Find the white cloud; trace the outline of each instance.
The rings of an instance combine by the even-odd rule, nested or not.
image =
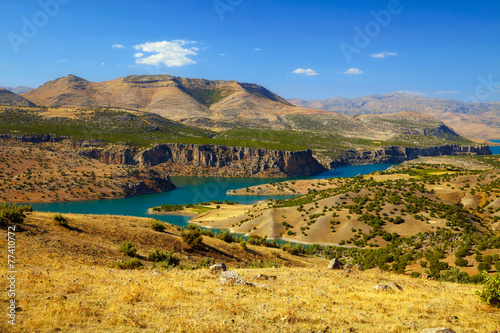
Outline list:
[[[398,54],[394,52],[384,51],[383,52],[372,54],[371,53],[370,57],[377,58],[384,58],[388,56],[394,56],[398,55]]]
[[[428,94],[424,92],[414,91],[410,91],[406,90],[404,91],[396,91],[399,93],[414,95],[421,96],[425,96]]]
[[[343,73],[345,74],[352,75],[364,74],[362,73],[364,72],[359,69],[355,68],[351,68],[347,70]]]
[[[315,76],[319,74],[314,70],[309,68],[310,69],[306,69],[298,68],[292,72],[295,74],[305,74],[307,76]]]
[[[199,55],[196,51],[200,50],[196,47],[184,47],[184,46],[197,43],[196,41],[180,40],[173,40],[171,41],[166,41],[146,43],[134,46],[135,49],[147,53],[153,53],[152,55],[146,56],[140,52],[135,54],[137,64],[158,65],[162,63],[169,67],[183,66],[198,63],[189,57]]]
[[[257,52],[260,51],[262,50],[259,48],[256,48],[253,50]]]
[[[225,54],[224,53],[220,53],[220,56],[225,56]]]
[[[103,62],[103,63],[100,64],[103,66],[107,65]]]
[[[456,91],[439,91],[434,94],[457,94],[460,92]]]
[[[124,45],[120,44],[115,44],[111,46],[114,48],[122,49],[126,49],[126,47]]]

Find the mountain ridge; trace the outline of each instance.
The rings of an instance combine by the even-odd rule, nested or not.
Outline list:
[[[461,101],[426,97],[407,94],[396,92],[397,93],[379,94],[349,99],[350,98],[338,97],[321,100],[316,100],[286,99],[291,103],[300,107],[309,107],[327,111],[340,112],[344,114],[355,116],[366,114],[384,114],[408,111],[414,111],[433,116],[439,119],[449,126],[453,128],[460,134],[471,138],[488,140],[489,139],[500,139],[500,103],[466,103]]]

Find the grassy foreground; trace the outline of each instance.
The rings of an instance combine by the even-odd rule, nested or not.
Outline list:
[[[475,292],[480,286],[443,283],[382,272],[377,269],[366,271],[329,270],[325,259],[303,256],[293,256],[280,250],[249,245],[245,251],[237,244],[229,244],[213,238],[203,237],[203,247],[198,250],[190,250],[180,241],[178,228],[167,225],[164,232],[155,232],[150,227],[152,219],[130,217],[66,215],[70,224],[67,228],[52,224],[54,214],[30,212],[23,226],[24,231],[16,233],[17,279],[17,315],[15,327],[8,326],[5,317],[0,323],[0,332],[288,332],[419,332],[424,328],[449,327],[458,332],[490,332],[500,327],[500,311],[480,302]],[[226,262],[229,269],[234,269],[248,282],[255,283],[256,287],[244,286],[222,286],[219,278],[207,269],[187,270],[174,269],[155,271],[145,257],[155,246],[174,251],[184,265],[194,265],[205,257],[213,257],[218,262]],[[138,256],[145,263],[145,268],[131,271],[109,268],[109,264],[126,257],[118,251],[119,243],[130,239],[139,250]],[[373,285],[394,281],[402,287],[402,291],[376,291]],[[278,268],[248,268],[256,258],[277,263]],[[275,280],[257,281],[257,274],[276,276]],[[0,239],[0,248],[7,249],[6,236]],[[7,287],[6,279],[1,279],[0,286],[4,291]],[[6,292],[1,294],[2,305],[7,303]],[[6,272],[6,263],[1,261],[2,272]]]

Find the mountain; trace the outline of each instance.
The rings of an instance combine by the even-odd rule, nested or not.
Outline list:
[[[321,162],[327,164],[331,162],[331,153],[337,149],[367,149],[394,146],[430,147],[451,144],[472,144],[435,117],[413,112],[405,112],[367,117],[347,115],[340,113],[295,106],[262,86],[234,81],[215,81],[175,77],[167,75],[148,75],[130,76],[102,82],[91,82],[72,74],[46,83],[38,88],[22,95],[40,106],[74,108],[99,108],[106,112],[110,108],[152,113],[188,126],[211,131],[210,138],[184,140],[179,143],[220,144],[230,146],[295,150],[312,149],[316,157],[321,156]],[[154,139],[158,133],[151,133],[152,142],[158,143],[159,139]]]
[[[30,87],[25,86],[11,87],[6,87],[0,86],[0,89],[5,89],[17,94],[21,94],[29,91],[33,89],[35,89]]]
[[[240,83],[236,81],[212,81],[201,79],[192,79],[176,77],[165,75],[153,75],[131,76],[103,82],[91,82],[73,75],[51,81],[22,95],[38,104],[50,107],[114,107],[153,112],[170,119],[196,124],[200,126],[212,127],[216,124],[224,128],[228,124],[232,127],[237,126],[241,120],[253,127],[259,127],[266,123],[279,123],[277,115],[285,113],[298,113],[303,112],[302,108],[295,107],[282,98],[263,87],[255,84]]]
[[[35,104],[20,95],[14,93],[8,90],[4,89],[0,89],[0,105],[17,106],[36,106]]]
[[[441,120],[447,125],[454,128],[458,133],[467,137],[482,139],[500,139],[500,103],[473,103],[469,104],[464,102],[453,100],[430,98],[400,93],[392,93],[383,95],[375,95],[364,97],[350,99],[339,97],[322,100],[311,100],[307,101],[298,99],[288,99],[289,102],[297,106],[337,112],[350,115],[375,114],[379,114],[394,113],[404,111],[414,111],[426,114],[431,115]]]

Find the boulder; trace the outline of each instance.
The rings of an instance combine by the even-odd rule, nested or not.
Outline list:
[[[331,260],[328,266],[329,269],[342,269],[344,265],[341,261],[335,258],[336,259]]]
[[[364,270],[362,265],[359,263],[358,262],[355,266],[355,268],[359,271],[363,271]]]
[[[401,291],[404,289],[394,282],[391,282],[387,284],[377,284],[377,285],[373,287],[373,289],[378,290],[384,290],[388,291],[390,290]]]
[[[243,286],[241,285],[246,285],[253,286],[253,284],[245,282],[243,279],[237,272],[233,271],[225,271],[221,273],[221,284],[224,285],[232,285],[232,286],[236,285]]]
[[[227,271],[227,268],[225,264],[223,263],[218,263],[213,265],[209,268],[212,273],[219,273],[225,271]]]

